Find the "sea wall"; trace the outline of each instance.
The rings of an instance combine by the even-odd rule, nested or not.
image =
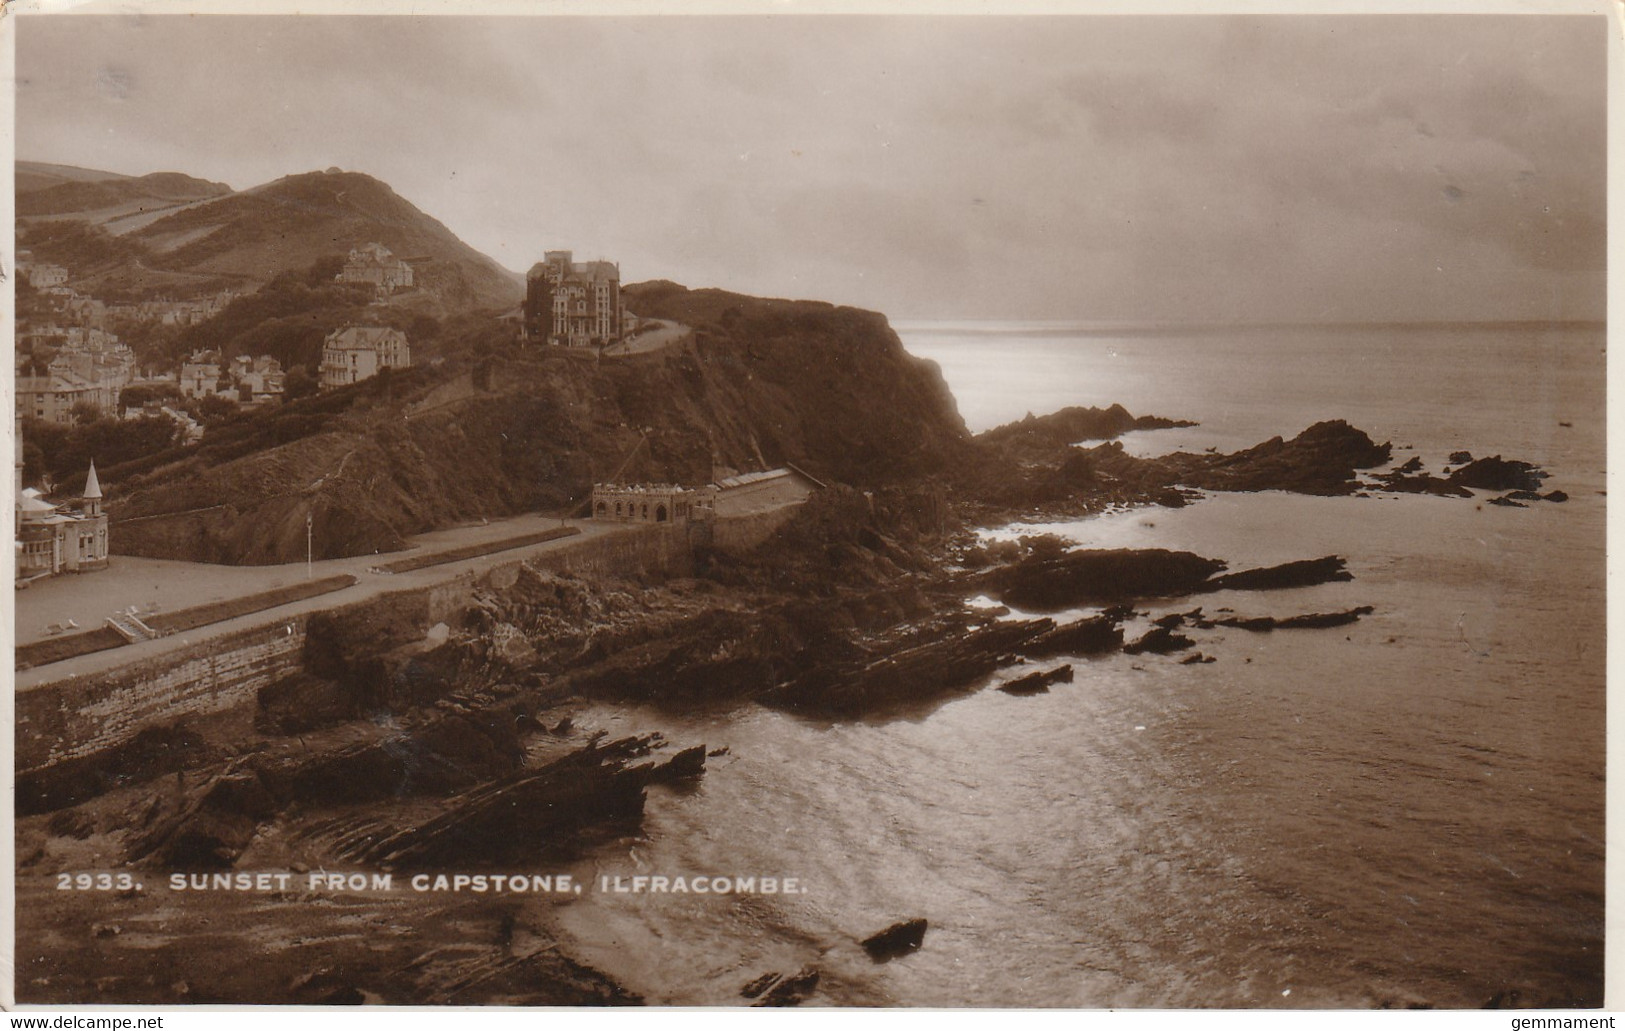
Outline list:
[[[192,643],[110,670],[44,683],[16,694],[18,771],[30,771],[99,752],[125,742],[145,728],[255,704],[259,689],[301,668],[304,661],[307,614],[278,619],[254,628],[206,638],[206,628],[186,634]],[[638,526],[582,538],[428,586],[407,589],[327,610],[359,625],[389,626],[411,634],[459,617],[481,587],[502,588],[514,582],[521,564],[584,576],[661,577],[692,575],[696,548],[710,546],[747,547],[764,539],[794,512],[789,508],[713,523],[708,540],[696,536],[700,526]]]
[[[208,715],[253,701],[259,688],[300,667],[305,640],[304,616],[294,616],[263,626],[189,644],[169,652],[108,671],[50,682],[15,694],[17,770],[22,772],[97,752],[133,738],[143,728],[168,722],[182,715]]]

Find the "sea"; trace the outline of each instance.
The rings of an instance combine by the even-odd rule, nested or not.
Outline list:
[[[657,1004],[744,1004],[739,988],[763,972],[821,971],[811,1003],[951,1007],[1452,1007],[1601,1004],[1604,927],[1605,661],[1605,332],[1600,324],[1495,324],[1224,327],[924,322],[895,325],[909,352],[937,363],[972,431],[1071,405],[1112,405],[1200,424],[1123,437],[1133,454],[1238,449],[1341,418],[1439,473],[1455,450],[1533,461],[1569,499],[1514,508],[1433,496],[1306,497],[1280,493],[1210,494],[1183,509],[1131,508],[1073,522],[985,527],[990,538],[1053,532],[1080,546],[1183,548],[1243,568],[1336,553],[1355,579],[1290,591],[1217,594],[1147,606],[1154,615],[1201,606],[1252,617],[1373,607],[1359,623],[1330,630],[1191,631],[1210,663],[1183,665],[1179,655],[1074,659],[1075,680],[1020,698],[991,689],[1025,670],[1003,671],[940,704],[882,718],[830,723],[758,708],[683,716],[626,707],[596,714],[614,728],[665,727],[673,741],[728,748],[693,790],[651,789],[643,836],[608,849],[578,872],[584,877],[700,873],[797,879],[798,894],[593,896],[558,911],[579,956]],[[857,942],[901,919],[930,921],[921,949],[886,963],[869,958]]]

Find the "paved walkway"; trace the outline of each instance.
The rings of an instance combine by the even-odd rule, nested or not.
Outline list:
[[[575,543],[613,533],[639,532],[641,526],[568,520],[581,534],[397,574],[374,573],[370,568],[387,561],[430,551],[441,551],[533,533],[561,525],[557,517],[531,514],[437,531],[412,538],[411,550],[316,562],[309,568],[312,579],[349,573],[361,578],[355,586],[178,634],[74,658],[15,673],[18,691],[76,675],[97,672],[151,657],[212,637],[405,589],[432,585],[471,572],[481,572],[525,555],[572,547]],[[249,595],[305,580],[308,572],[304,563],[274,566],[228,566],[115,556],[107,571],[50,578],[16,592],[16,642],[25,644],[48,636],[48,627],[73,619],[82,631],[102,626],[108,614],[134,607],[139,614],[168,611]]]
[[[646,329],[630,339],[604,347],[602,354],[607,357],[645,353],[659,350],[683,340],[692,333],[691,328],[683,324],[667,320],[652,320],[652,328]]]

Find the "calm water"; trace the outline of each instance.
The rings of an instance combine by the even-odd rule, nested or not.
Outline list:
[[[810,892],[783,898],[585,898],[561,911],[591,960],[657,1002],[738,1004],[737,988],[760,972],[816,963],[824,972],[819,999],[856,1004],[1048,1006],[1475,1006],[1512,987],[1534,1001],[1601,1000],[1604,770],[1604,368],[1601,327],[1279,330],[1090,334],[1055,326],[900,326],[909,349],[939,362],[973,430],[1069,404],[1124,404],[1132,411],[1201,420],[1200,428],[1135,434],[1126,444],[1141,454],[1214,446],[1229,450],[1339,416],[1420,456],[1436,471],[1456,448],[1538,461],[1572,501],[1515,511],[1457,499],[1217,495],[1183,510],[1143,509],[1045,529],[1090,545],[1182,547],[1244,566],[1338,553],[1357,579],[1298,591],[1206,596],[1205,608],[1278,616],[1372,604],[1377,613],[1349,628],[1256,635],[1237,630],[1194,632],[1210,666],[1151,656],[1079,661],[1077,681],[1029,699],[981,689],[912,719],[827,725],[760,710],[681,721],[636,711],[600,713],[631,728],[664,723],[675,738],[731,747],[692,793],[652,792],[646,840],[606,854],[582,873],[747,873],[802,877]],[[855,939],[916,914],[932,921],[923,950],[891,964],[872,964]]]

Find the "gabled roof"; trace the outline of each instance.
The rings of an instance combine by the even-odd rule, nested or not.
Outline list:
[[[404,334],[400,330],[387,327],[371,327],[351,326],[336,331],[325,339],[324,345],[346,350],[355,349],[371,349],[392,336],[398,336],[405,340]]]

